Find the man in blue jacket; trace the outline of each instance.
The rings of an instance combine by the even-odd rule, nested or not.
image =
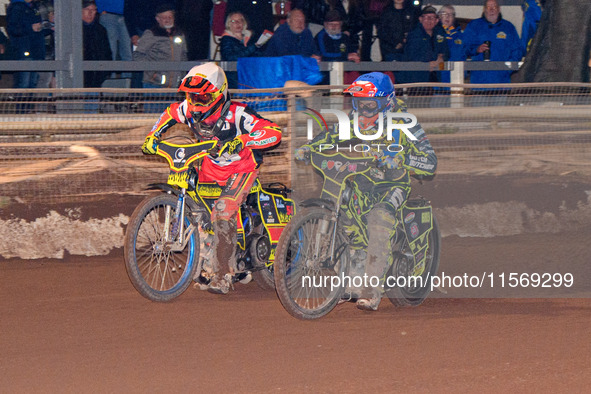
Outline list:
[[[436,9],[428,4],[421,12],[419,19],[419,23],[409,34],[404,52],[406,61],[421,62],[429,62],[430,66],[430,71],[417,71],[407,72],[407,79],[404,81],[413,82],[440,82],[439,65],[449,59],[449,48],[445,36],[445,32],[442,27],[438,24],[439,20]]]
[[[313,37],[311,31],[307,28],[305,16],[302,11],[298,9],[294,9],[289,14],[287,18],[287,22],[279,27],[269,42],[264,56],[271,57],[295,55],[319,58],[318,56],[313,56],[316,51]]]
[[[481,61],[485,60],[483,53],[490,50],[490,61],[520,61],[523,55],[523,47],[517,31],[512,23],[503,19],[500,11],[500,7],[497,0],[486,0],[484,6],[484,11],[481,18],[471,21],[467,26],[464,32],[464,43],[466,50],[466,55],[471,57],[472,61]],[[510,79],[511,71],[471,71],[471,83],[510,83]],[[485,43],[490,41],[490,47]]]
[[[11,44],[14,50],[15,60],[45,60],[45,43],[44,34],[42,31],[42,20],[41,16],[31,0],[12,0],[7,10],[7,24],[6,28],[10,39]],[[37,72],[22,71],[14,74],[14,88],[36,88],[39,76]]]
[[[522,4],[523,16],[523,20],[521,33],[522,37],[521,38],[523,46],[526,52],[529,48],[530,43],[534,36],[537,30],[538,24],[541,18],[542,8],[539,0],[525,0]]]

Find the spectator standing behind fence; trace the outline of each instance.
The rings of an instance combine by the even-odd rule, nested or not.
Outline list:
[[[132,45],[132,59],[133,57],[133,51],[136,48],[140,38],[146,30],[150,29],[154,24],[155,17],[158,6],[159,8],[163,0],[125,0],[124,16]],[[132,75],[131,88],[142,88],[143,72],[133,72]]]
[[[485,60],[484,53],[486,52],[489,61],[517,61],[521,60],[523,53],[522,44],[514,26],[512,23],[503,19],[500,11],[500,7],[497,0],[486,0],[482,17],[471,21],[467,26],[464,32],[464,42],[467,56],[471,57],[471,61],[481,61]],[[510,83],[510,79],[511,71],[471,71],[471,83]],[[490,42],[490,46],[486,43]]]
[[[391,4],[391,0],[361,0],[362,9],[361,10],[359,19],[361,20],[361,30],[362,34],[361,39],[361,54],[360,56],[362,61],[371,61],[371,49],[373,44],[374,30],[374,26],[377,28],[380,18],[384,9],[387,5]]]
[[[360,58],[358,54],[358,42],[349,35],[342,32],[343,19],[341,14],[336,10],[332,10],[327,12],[324,18],[324,28],[315,37],[315,42],[318,53],[322,61],[335,62],[343,62],[347,61],[360,62]],[[346,73],[344,83],[351,83],[359,76],[358,73],[351,75]],[[330,80],[328,72],[323,72],[324,76],[322,84],[329,84]]]
[[[542,7],[539,0],[524,0],[522,4],[523,16],[522,28],[521,33],[521,38],[524,51],[527,52],[535,34],[541,17],[542,11]]]
[[[38,10],[41,17],[45,43],[45,60],[55,60],[55,33],[53,0],[40,0],[38,3]],[[55,88],[55,73],[49,71],[39,72],[39,79],[37,84],[37,88]]]
[[[241,12],[245,17],[252,32],[252,39],[256,41],[263,32],[265,30],[274,31],[274,20],[272,0],[227,0],[226,16],[233,12]]]
[[[112,60],[112,53],[109,42],[107,30],[97,21],[97,7],[94,0],[82,0],[82,7],[83,37],[83,60],[103,61],[108,60]],[[84,71],[84,87],[89,88],[101,87],[102,83],[110,76],[110,71]]]
[[[34,3],[30,0],[12,0],[7,9],[7,24],[6,29],[13,47],[14,51],[15,60],[45,60],[45,41],[42,26],[42,19]],[[24,71],[14,73],[13,88],[36,88],[39,77],[38,72]]]
[[[157,9],[161,6],[163,0],[125,0],[124,16],[126,23],[132,46],[137,46],[139,39],[145,31],[153,27]]]
[[[406,43],[409,32],[417,25],[418,19],[417,12],[410,0],[392,0],[392,3],[385,8],[378,24],[378,37],[380,41],[380,49],[383,61],[400,61],[404,60],[404,47]],[[397,83],[399,77],[396,73]]]
[[[176,9],[176,15],[177,23],[180,29],[185,34],[187,49],[187,59],[191,61],[196,60],[205,60],[210,58],[210,47],[211,23],[210,19],[213,8],[213,4],[212,0],[177,0]]]
[[[226,29],[221,39],[220,45],[221,61],[236,61],[240,58],[255,56],[259,54],[260,48],[257,46],[252,38],[252,32],[248,30],[248,26],[243,14],[239,12],[233,12],[228,15],[225,22]],[[229,88],[234,89],[238,88],[237,79],[237,72],[227,72],[226,75],[228,82]]]
[[[142,35],[134,52],[134,60],[147,62],[154,61],[176,61],[178,62],[187,60],[187,51],[185,37],[175,25],[175,13],[173,5],[168,3],[160,6],[157,11],[155,16],[156,24]],[[163,71],[161,72],[149,71],[144,72],[143,85],[144,88],[159,88],[178,87],[182,76],[180,72],[176,71]]]
[[[405,81],[410,82],[440,82],[439,70],[443,64],[449,57],[449,49],[445,37],[445,31],[439,24],[439,20],[436,9],[431,5],[424,7],[419,18],[419,24],[409,33],[405,49],[405,60],[415,62],[429,62],[430,66],[430,71],[411,71],[405,73]]]
[[[438,15],[442,26],[445,32],[445,36],[449,51],[449,61],[465,61],[466,59],[463,40],[463,32],[460,27],[456,24],[455,9],[452,5],[444,5],[439,10]],[[443,71],[440,73],[441,81],[446,83],[450,82],[450,71]]]
[[[124,0],[95,0],[100,16],[99,22],[106,29],[108,36],[109,43],[112,53],[113,60],[132,61],[132,46],[130,36],[125,23],[124,14]]]
[[[302,11],[298,9],[293,9],[288,15],[286,24],[281,25],[270,40],[265,51],[265,56],[270,57],[296,55],[300,55],[306,57],[314,57],[320,60],[319,56],[315,55],[316,50],[313,37],[311,32],[306,26],[306,20]]]

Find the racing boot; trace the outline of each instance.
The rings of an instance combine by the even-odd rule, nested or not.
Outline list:
[[[381,293],[378,291],[374,291],[374,294],[369,298],[362,298],[357,300],[356,305],[358,309],[368,311],[377,311],[379,305],[381,301]]]
[[[227,294],[232,286],[230,273],[225,275],[220,279],[219,274],[214,276],[209,284],[208,291],[215,294]]]
[[[235,253],[236,243],[236,219],[224,220],[213,221],[214,237],[212,248],[213,250],[213,266],[216,273],[212,279],[209,285],[208,291],[218,294],[227,294],[232,286],[232,276],[235,271],[236,261]],[[221,277],[220,272],[225,272],[225,276]]]

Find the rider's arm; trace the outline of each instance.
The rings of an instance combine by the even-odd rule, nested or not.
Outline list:
[[[339,143],[339,138],[338,140],[339,135],[337,126],[335,125],[331,131],[325,129],[312,140],[306,144],[302,145],[302,147],[316,148],[323,144],[329,145],[333,145]]]
[[[180,119],[181,111],[181,107],[183,103],[173,103],[163,112],[158,120],[148,135],[148,137],[151,136],[158,138],[163,134],[170,128],[177,123],[183,121]]]
[[[404,161],[401,165],[419,175],[434,175],[437,165],[437,158],[433,149],[421,125],[417,123],[418,124],[408,130],[418,139],[414,140],[406,139],[409,142],[407,151],[405,148]]]
[[[236,138],[242,140],[243,146],[252,149],[266,149],[278,145],[282,136],[281,128],[277,124],[259,116],[255,111],[245,108],[239,120],[238,129],[242,131],[241,135]]]

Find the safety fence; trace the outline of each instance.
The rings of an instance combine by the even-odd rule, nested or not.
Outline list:
[[[142,193],[147,183],[165,181],[168,168],[162,158],[142,155],[140,148],[145,136],[169,103],[183,99],[175,90],[117,89],[0,90],[0,197],[31,202],[57,202],[105,193]],[[574,174],[585,177],[591,175],[591,84],[466,85],[414,84],[397,86],[397,94],[427,132],[439,158],[438,175],[447,179],[463,180],[466,175],[555,175]],[[309,175],[293,178],[293,149],[307,141],[311,111],[333,110],[350,111],[350,98],[343,96],[341,86],[315,86],[311,87],[232,91],[233,99],[247,102],[263,116],[278,123],[283,128],[283,140],[279,147],[266,153],[261,175],[263,182],[281,181],[297,188],[306,188]],[[191,137],[190,129],[178,124],[166,135]],[[325,118],[329,124],[336,123],[336,117],[326,113]],[[314,122],[313,135],[321,131]]]

